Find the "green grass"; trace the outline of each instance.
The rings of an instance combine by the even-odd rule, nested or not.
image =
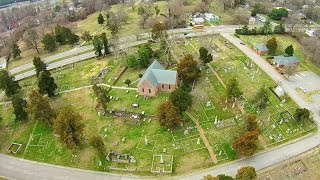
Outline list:
[[[295,56],[300,60],[301,64],[299,67],[299,71],[301,71],[310,70],[319,75],[320,75],[320,68],[306,59],[305,54],[304,56],[303,48],[299,42],[295,39],[288,35],[268,35],[264,36],[260,35],[255,35],[257,36],[240,36],[240,40],[241,39],[249,44],[248,45],[252,47],[254,43],[265,43],[270,39],[273,37],[276,37],[278,42],[278,49],[277,54],[281,55],[286,53],[284,53],[285,48],[289,46],[289,45],[293,45],[294,49],[294,56]]]

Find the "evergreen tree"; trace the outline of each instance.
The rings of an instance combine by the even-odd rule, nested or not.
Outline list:
[[[67,40],[67,37],[66,28],[60,25],[57,25],[54,30],[55,38],[56,42],[60,44],[61,45],[66,44]]]
[[[140,46],[138,50],[138,59],[139,65],[141,68],[145,68],[149,66],[151,58],[153,57],[153,51],[150,46],[151,45],[146,44],[141,46]]]
[[[211,52],[210,54],[207,49],[203,47],[202,47],[199,49],[200,59],[204,64],[210,63],[213,59],[212,54],[211,56]]]
[[[55,51],[56,49],[56,43],[55,36],[51,33],[47,33],[43,38],[41,42],[43,43],[44,47],[45,50],[51,52]]]
[[[100,40],[99,36],[94,36],[93,40],[93,44],[95,52],[95,53],[98,57],[102,56],[102,47],[103,45],[101,39]]]
[[[38,83],[39,91],[41,94],[46,94],[50,97],[51,97],[55,96],[55,92],[57,88],[57,86],[55,82],[53,77],[52,77],[50,72],[46,70],[41,72],[38,79]]]
[[[294,52],[294,49],[292,45],[288,46],[285,50],[285,53],[289,56],[293,56]]]
[[[35,68],[36,72],[36,76],[39,77],[40,72],[45,71],[46,71],[46,65],[43,61],[42,62],[40,57],[39,57],[34,57],[33,62],[33,64]]]
[[[108,40],[106,34],[107,33],[102,33],[100,37],[101,37],[101,39],[104,49],[104,53],[105,55],[110,54],[109,45]]]
[[[26,105],[27,107],[27,102],[23,99],[17,95],[14,95],[12,98],[12,103],[14,111],[15,117],[16,115],[16,120],[20,121],[27,120],[28,115],[26,111],[25,112]]]
[[[169,98],[174,105],[174,106],[178,108],[179,112],[181,113],[187,110],[188,107],[192,105],[192,97],[189,93],[184,91],[180,88],[178,88],[171,93]]]
[[[0,89],[4,90],[7,97],[11,97],[16,94],[21,90],[21,88],[17,81],[15,81],[13,76],[9,75],[9,72],[6,70],[0,69]]]
[[[15,43],[13,43],[12,48],[12,50],[13,58],[20,57],[21,52],[18,45]]]
[[[268,41],[266,45],[269,50],[269,54],[272,55],[274,55],[276,53],[277,49],[278,46],[277,41],[275,37],[274,37],[269,40]]]
[[[105,21],[105,20],[102,14],[100,13],[98,16],[98,24],[102,25]]]
[[[133,54],[132,54],[128,56],[127,60],[127,64],[129,68],[138,68],[139,67],[139,63],[135,55]]]

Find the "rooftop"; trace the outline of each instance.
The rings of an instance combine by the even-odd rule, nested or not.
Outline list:
[[[255,43],[254,46],[257,50],[262,51],[268,51],[268,50],[267,46],[263,43]]]
[[[175,71],[169,70],[165,70],[163,66],[156,60],[154,60],[154,62],[149,66],[140,80],[138,84],[138,86],[145,80],[146,80],[154,87],[155,87],[159,84],[172,84],[172,85],[176,84],[177,74],[177,72]]]
[[[289,66],[293,66],[294,64],[299,62],[299,60],[294,56],[287,57],[283,56],[275,56],[274,58],[274,62],[275,62],[279,65]]]

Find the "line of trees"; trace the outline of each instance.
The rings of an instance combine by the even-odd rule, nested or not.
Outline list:
[[[80,37],[72,32],[70,29],[60,25],[57,25],[54,30],[54,32],[49,33],[45,34],[41,42],[42,42],[43,45],[45,50],[51,52],[55,51],[58,45],[64,45],[66,44],[73,45],[78,43],[80,39]]]
[[[235,30],[236,34],[245,35],[259,35],[276,34],[284,34],[285,32],[285,28],[283,24],[281,23],[273,28],[272,27],[271,23],[268,20],[264,25],[264,26],[259,28],[255,27],[250,29],[247,25],[244,25],[241,29],[237,29]]]

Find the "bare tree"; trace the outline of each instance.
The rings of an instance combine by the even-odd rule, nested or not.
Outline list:
[[[39,55],[39,41],[38,43],[39,38],[38,34],[35,29],[29,29],[27,32],[27,36],[25,40],[26,43],[28,47],[30,47],[36,50]]]
[[[302,22],[304,21],[302,21],[300,16],[297,14],[290,13],[287,18],[284,19],[284,23],[287,27],[288,28],[290,33],[292,33],[295,29],[296,26],[304,23]]]
[[[236,24],[248,24],[249,16],[250,16],[247,11],[248,10],[246,10],[242,8],[238,8],[234,11],[233,15],[233,19],[234,17],[233,22]]]

